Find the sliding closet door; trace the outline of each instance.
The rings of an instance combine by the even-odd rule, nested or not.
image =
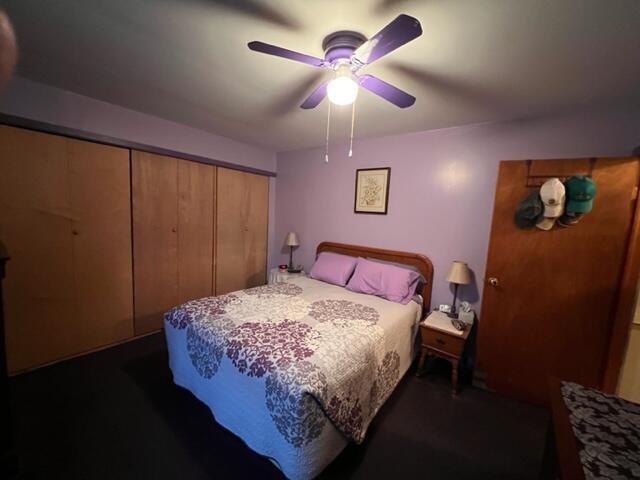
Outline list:
[[[218,167],[217,190],[216,270],[216,295],[263,284],[266,280],[267,227],[268,217],[268,177]]]
[[[67,163],[65,156],[66,142],[64,138],[0,125],[0,240],[5,244],[11,258],[8,264],[4,292],[5,324],[8,368],[11,373],[60,358],[75,349],[74,282],[71,232],[72,224]]]
[[[5,320],[8,366],[11,373],[57,360],[121,340],[131,335],[132,312],[130,243],[129,174],[128,151],[47,134],[9,127],[0,126],[0,239],[6,246],[10,255],[5,286]]]
[[[184,160],[178,160],[178,303],[183,303],[189,300],[213,295],[213,280],[214,196],[216,168],[212,166]]]
[[[131,206],[129,160],[129,150],[82,141],[69,140],[67,144],[66,156],[68,160],[70,192],[75,283],[78,347],[84,351],[133,337],[133,290],[131,240]]]
[[[163,313],[178,303],[178,239],[177,235],[178,227],[178,159],[136,151],[132,151],[131,171],[132,175],[133,231],[133,247],[135,318],[135,335],[143,334],[162,328]]]

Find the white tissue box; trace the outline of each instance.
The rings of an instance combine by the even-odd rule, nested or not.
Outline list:
[[[469,325],[472,325],[474,321],[475,317],[475,310],[471,310],[467,312],[463,311],[459,311],[458,314],[458,319],[464,322]]]

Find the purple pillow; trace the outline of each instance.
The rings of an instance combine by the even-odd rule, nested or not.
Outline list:
[[[419,273],[408,269],[371,261],[363,258],[358,258],[355,271],[346,288],[351,291],[379,296],[391,301],[403,304],[409,303],[412,299],[414,295],[416,287],[421,277]]]
[[[328,252],[321,252],[313,266],[309,274],[311,278],[341,286],[345,286],[355,268],[357,261],[355,257]]]

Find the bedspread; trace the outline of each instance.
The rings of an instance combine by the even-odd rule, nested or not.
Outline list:
[[[218,419],[218,409],[226,408],[207,398],[207,382],[211,382],[211,388],[234,388],[233,377],[245,378],[237,385],[250,383],[256,401],[251,405],[252,413],[266,411],[275,430],[289,447],[288,458],[280,458],[279,449],[265,448],[246,438],[247,443],[258,452],[270,456],[287,475],[293,478],[304,478],[318,474],[328,455],[322,455],[323,462],[304,461],[313,463],[299,470],[291,460],[291,450],[316,451],[319,447],[312,445],[332,426],[348,439],[358,443],[362,441],[372,419],[393,390],[411,362],[413,345],[421,308],[414,302],[403,305],[306,278],[297,278],[285,283],[278,283],[188,302],[167,312],[165,322],[174,378],[208,404]],[[180,357],[176,350],[189,357],[192,370],[199,376],[198,385],[177,378],[174,359]],[[243,429],[227,422],[225,426],[243,437]],[[224,384],[214,382],[224,369]],[[259,396],[263,404],[257,406]]]

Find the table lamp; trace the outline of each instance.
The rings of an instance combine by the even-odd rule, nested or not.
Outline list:
[[[471,279],[471,275],[467,263],[460,261],[453,261],[447,276],[447,281],[454,284],[454,296],[450,314],[451,318],[456,316],[456,304],[458,289],[459,285],[465,285],[470,283]]]
[[[292,257],[293,252],[293,248],[299,246],[299,241],[296,233],[294,232],[288,232],[285,243],[286,243],[286,245],[290,247],[290,255],[288,268],[290,272],[291,271],[294,270],[293,262]]]

